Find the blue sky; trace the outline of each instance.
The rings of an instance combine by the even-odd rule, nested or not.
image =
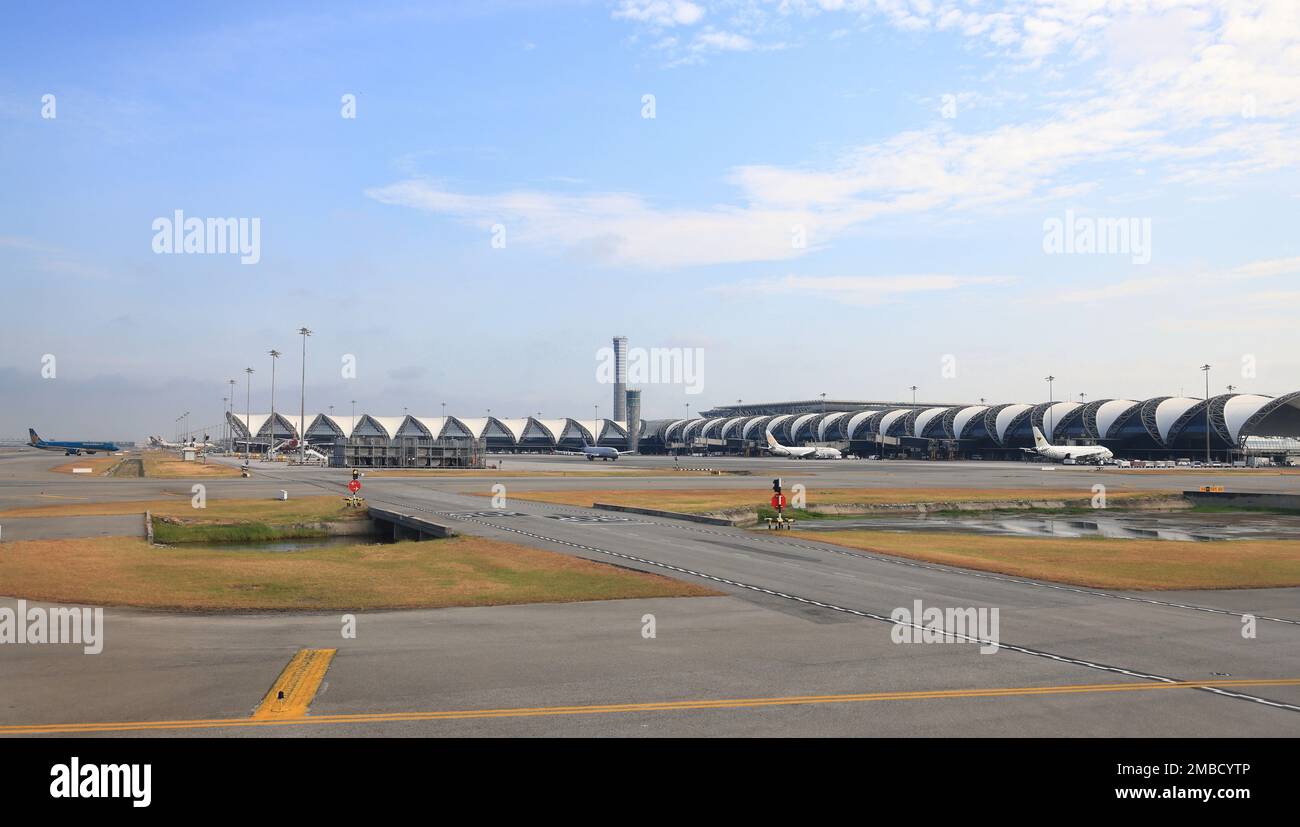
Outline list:
[[[0,334],[0,435],[19,435],[32,423],[52,435],[130,438],[169,430],[177,413],[216,423],[227,381],[254,366],[254,408],[267,408],[268,348],[281,349],[279,407],[297,392],[299,325],[311,326],[307,407],[390,412],[483,414],[589,416],[594,402],[608,415],[609,389],[595,381],[596,353],[617,332],[637,346],[703,349],[703,393],[664,383],[644,388],[646,416],[667,416],[746,398],[908,398],[914,383],[921,399],[1039,401],[1051,372],[1058,394],[1121,397],[1200,392],[1200,363],[1215,364],[1214,385],[1272,394],[1300,388],[1296,159],[1300,157],[1300,6],[1281,0],[1159,2],[900,0],[802,2],[629,0],[625,2],[413,4],[54,4],[9,12],[0,40],[0,256],[7,310]],[[260,261],[247,266],[231,255],[155,255],[151,223],[182,208],[187,216],[259,218]],[[1149,262],[1130,253],[1046,254],[1043,223],[1069,212],[1085,220],[1118,219],[1150,227]],[[357,378],[340,377],[341,355],[356,355]],[[356,95],[356,118],[341,118],[342,95]],[[57,357],[57,378],[41,378],[43,355]],[[42,96],[55,95],[55,118],[42,117]],[[492,246],[493,225],[505,227],[505,247]],[[654,95],[654,118],[643,117],[643,95]]]

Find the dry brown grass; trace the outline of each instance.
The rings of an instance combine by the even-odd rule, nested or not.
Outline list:
[[[553,470],[500,470],[492,468],[480,469],[399,469],[366,471],[365,478],[412,477],[431,478],[481,476],[525,478],[568,477],[672,477],[709,475],[706,471],[635,469],[623,470],[611,468],[601,469],[563,471]]]
[[[187,491],[173,499],[141,501],[63,503],[16,508],[0,512],[2,518],[25,517],[103,516],[142,513],[147,510],[155,515],[207,522],[254,521],[272,524],[288,524],[345,519],[359,519],[365,516],[364,509],[351,509],[343,507],[343,498],[334,496],[303,497],[282,501],[271,499],[208,499],[206,508],[201,510],[192,508],[190,495]]]
[[[150,478],[193,478],[238,477],[241,472],[235,467],[217,462],[204,462],[200,461],[186,462],[179,455],[168,452],[150,451],[142,454],[144,476]]]
[[[1039,580],[1105,589],[1146,590],[1289,587],[1300,586],[1300,540],[1243,540],[1200,542],[1090,538],[1033,538],[933,533],[901,533],[853,530],[817,533],[819,541],[897,556]]]
[[[134,538],[95,538],[76,540],[37,540],[6,543],[0,562],[0,592],[9,596],[66,603],[202,610],[354,610],[464,606],[709,595],[717,593],[701,586],[475,536],[444,540],[380,545],[332,546],[295,552],[219,551],[156,547]]]
[[[100,475],[124,458],[111,455],[104,456],[78,457],[72,461],[55,467],[49,470],[59,473],[74,474],[73,468],[90,468],[93,475]]]
[[[594,502],[655,508],[685,513],[704,513],[751,507],[756,509],[767,505],[771,496],[770,485],[758,485],[745,489],[607,490],[542,491],[512,492],[514,498],[590,508]],[[1088,487],[1065,489],[991,489],[947,488],[915,489],[881,488],[853,489],[807,489],[808,508],[814,510],[821,505],[895,505],[925,503],[973,503],[1024,500],[1060,500],[1087,503],[1093,495]],[[1110,492],[1107,499],[1113,504],[1137,498],[1162,497],[1176,492],[1156,491],[1152,492]],[[491,496],[480,491],[466,491],[461,493]]]

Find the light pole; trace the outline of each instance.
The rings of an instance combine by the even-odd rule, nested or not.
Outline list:
[[[685,403],[686,420],[683,426],[682,442],[683,444],[683,451],[688,450],[687,437],[689,429],[689,412],[690,402]]]
[[[230,413],[233,417],[233,409],[235,388],[236,380],[231,378],[228,382],[230,389],[229,397],[230,403]],[[227,432],[229,439],[229,449],[231,453],[235,453],[233,428],[231,427],[229,422],[227,422]]]
[[[1052,374],[1045,378],[1049,386],[1049,407],[1047,411],[1049,417],[1048,434],[1047,438],[1050,443],[1054,437],[1054,429],[1050,421],[1052,418],[1052,410],[1054,402],[1053,389],[1053,383],[1055,378]]]
[[[599,436],[600,428],[598,412],[598,404],[593,404],[594,414],[593,422],[594,424],[593,439],[593,448],[599,444]]]
[[[186,440],[188,442],[190,441],[190,437],[188,425],[188,416],[192,413],[187,411],[183,416],[184,420],[184,424]]]
[[[1211,425],[1210,416],[1209,375],[1211,367],[1209,364],[1203,364],[1200,369],[1205,373],[1205,434],[1206,456],[1206,465],[1208,466],[1211,461],[1210,433]]]
[[[272,359],[271,398],[271,409],[270,422],[271,431],[270,446],[267,453],[269,458],[274,459],[276,419],[275,418],[275,386],[276,364],[282,353],[275,349],[273,349],[268,352]]]
[[[222,430],[219,437],[224,443],[225,439],[226,429],[228,426],[227,422],[223,421]],[[223,420],[227,411],[228,397],[222,397],[223,407]]]
[[[305,438],[304,434],[305,418],[305,362],[306,338],[314,333],[304,326],[300,328],[298,332],[302,337],[302,368],[300,390],[300,420],[298,432],[298,439],[300,451],[300,463],[305,463]]]
[[[248,367],[245,369],[246,377],[246,441],[245,460],[250,460],[251,442],[252,435],[251,426],[251,376],[254,372],[254,368]]]

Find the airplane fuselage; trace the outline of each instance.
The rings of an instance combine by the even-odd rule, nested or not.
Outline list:
[[[111,453],[120,450],[117,446],[111,443],[85,442],[56,442],[40,441],[31,445],[41,450],[62,451],[67,455],[72,456],[83,454],[93,455],[98,452]]]
[[[785,446],[778,443],[772,435],[768,433],[768,450],[771,455],[781,457],[804,459],[842,459],[842,454],[838,449],[822,447],[806,446]]]
[[[1097,446],[1052,446],[1052,447],[1035,449],[1039,456],[1052,461],[1061,462],[1070,459],[1080,462],[1102,462],[1113,458],[1113,452],[1106,448]]]
[[[63,451],[66,455],[73,456],[83,454],[94,454],[98,452],[111,453],[121,450],[118,446],[110,442],[66,441],[50,441],[42,440],[33,429],[29,429],[29,446],[42,450],[57,451]]]

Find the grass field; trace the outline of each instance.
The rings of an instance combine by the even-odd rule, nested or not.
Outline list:
[[[685,513],[704,513],[746,508],[760,509],[768,504],[772,491],[766,485],[757,485],[752,488],[730,489],[528,491],[511,493],[514,498],[590,508],[594,502],[647,507]],[[1055,500],[1088,502],[1093,494],[1088,486],[1068,489],[907,489],[885,488],[861,489],[809,489],[806,495],[809,510],[815,511],[818,506],[883,505],[900,505],[922,503],[980,503],[1027,500]],[[1114,506],[1146,498],[1162,498],[1177,492],[1107,492],[1108,505]],[[491,495],[476,491],[464,491],[464,494]],[[788,487],[787,498],[793,495]]]
[[[296,552],[218,551],[152,547],[140,539],[115,537],[74,540],[35,540],[6,543],[0,558],[0,592],[8,596],[65,603],[189,610],[331,610],[348,611],[710,595],[717,593],[697,585],[489,539],[473,537],[382,545],[333,546]]]
[[[1028,538],[849,530],[817,533],[818,541],[919,560],[1034,579],[1103,589],[1150,590],[1286,587],[1300,586],[1300,542],[1291,540],[1243,540],[1200,542],[1090,538]]]
[[[158,451],[147,451],[142,454],[144,476],[148,478],[187,478],[237,477],[241,474],[238,469],[232,466],[216,462],[185,461],[176,453]]]
[[[482,469],[408,469],[370,470],[365,473],[366,478],[414,477],[429,478],[483,476],[518,478],[575,477],[660,477],[709,476],[707,471],[634,469],[623,470],[611,468],[601,469],[598,464],[593,470],[578,469],[561,471],[557,470],[499,470],[494,468]]]
[[[301,497],[283,501],[272,499],[209,499],[205,509],[193,509],[188,491],[184,495],[165,500],[97,502],[66,502],[48,505],[21,507],[0,512],[0,518],[29,517],[92,516],[138,514],[148,510],[156,516],[166,516],[201,522],[252,521],[276,524],[328,521],[365,518],[364,510],[344,508],[342,497],[330,496]]]
[[[49,469],[55,472],[60,473],[73,474],[75,468],[90,468],[92,475],[100,475],[123,459],[110,454],[102,456],[98,455],[92,456],[74,457],[71,461]]]

